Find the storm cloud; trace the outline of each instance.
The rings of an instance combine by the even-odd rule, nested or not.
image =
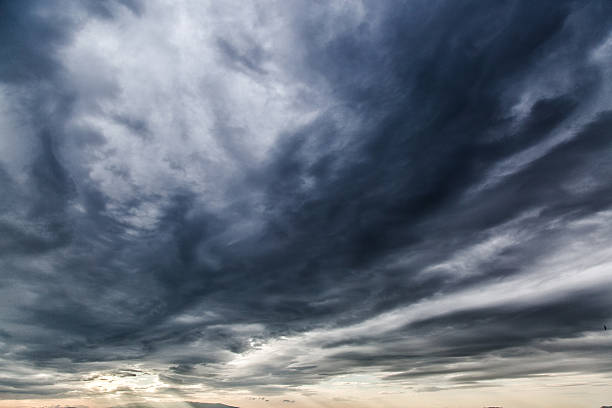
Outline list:
[[[151,394],[188,400],[204,391],[247,392],[289,402],[318,384],[351,375],[370,375],[382,383],[419,391],[502,386],[503,381],[572,373],[610,378],[612,338],[601,331],[612,315],[612,136],[612,1],[423,1],[404,2],[166,2],[162,1],[2,2],[0,17],[0,95],[0,399]]]

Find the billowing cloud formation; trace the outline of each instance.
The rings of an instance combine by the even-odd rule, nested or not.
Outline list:
[[[424,391],[498,385],[498,381],[563,374],[610,376],[612,340],[601,331],[612,312],[612,184],[612,109],[612,3],[607,1],[468,1],[406,2],[92,2],[2,2],[1,24],[0,223],[0,395],[5,399],[108,395],[147,395],[191,397],[206,390],[283,394],[346,375],[370,375],[378,381]]]

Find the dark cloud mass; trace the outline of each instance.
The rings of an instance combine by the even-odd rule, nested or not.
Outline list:
[[[76,396],[156,394],[191,401],[196,390],[247,391],[293,404],[295,393],[340,376],[370,373],[384,383],[425,391],[501,385],[504,380],[538,378],[564,373],[610,377],[612,339],[601,334],[604,323],[612,324],[611,225],[612,221],[612,1],[419,1],[400,2],[257,2],[253,3],[100,1],[2,1],[0,8],[0,271],[0,400]],[[223,406],[191,403],[194,408]]]

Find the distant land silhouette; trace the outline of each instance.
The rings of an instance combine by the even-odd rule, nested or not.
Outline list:
[[[183,408],[186,404],[192,408],[240,408],[238,407],[232,406],[219,403],[212,403],[192,402],[187,401],[183,402],[157,403],[132,403],[110,407],[111,408],[174,408],[174,406]]]

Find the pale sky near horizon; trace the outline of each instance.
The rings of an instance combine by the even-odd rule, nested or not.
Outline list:
[[[0,0],[0,408],[108,408],[115,407],[204,408],[214,403],[243,408],[482,408],[585,408],[612,405],[612,0],[562,0],[252,1],[172,0]]]

